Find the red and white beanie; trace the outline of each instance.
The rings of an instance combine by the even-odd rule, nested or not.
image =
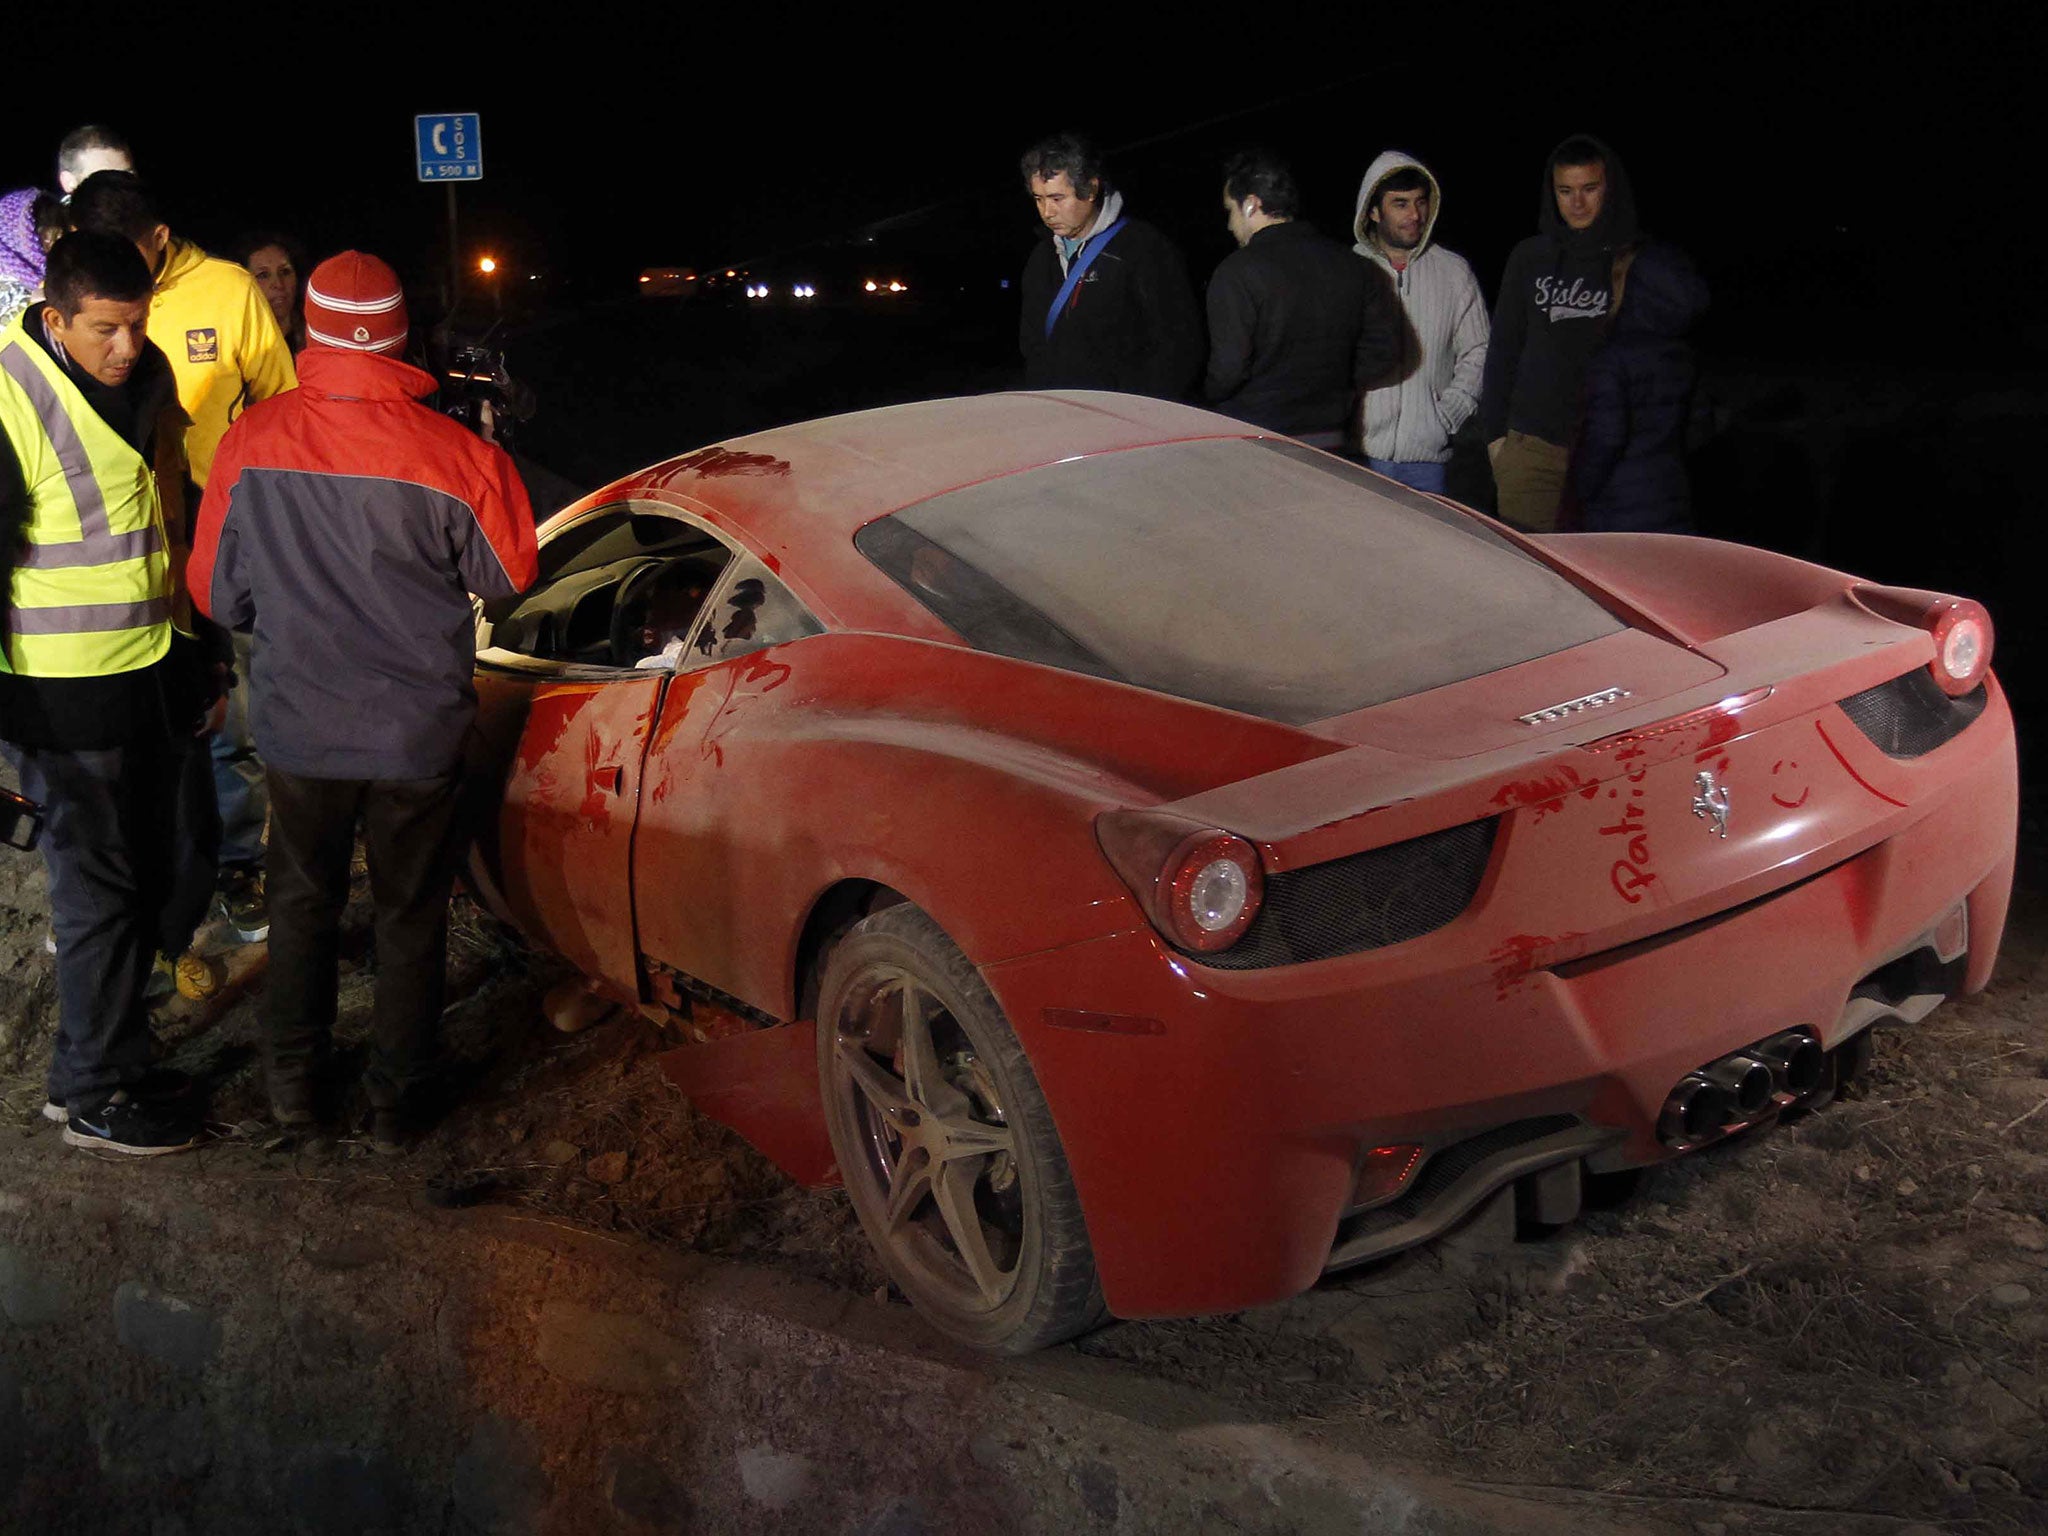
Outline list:
[[[401,284],[394,270],[378,257],[355,251],[346,251],[321,262],[311,273],[304,299],[304,314],[309,342],[345,350],[397,354],[403,351],[408,337],[409,321]]]

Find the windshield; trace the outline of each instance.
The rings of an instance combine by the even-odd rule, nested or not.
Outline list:
[[[1292,443],[1220,438],[1083,457],[944,494],[862,528],[855,540],[862,552],[976,648],[1117,680],[1286,723],[1308,723],[1453,683],[1581,644],[1623,627],[1614,616],[1550,569],[1474,519],[1345,462]]]

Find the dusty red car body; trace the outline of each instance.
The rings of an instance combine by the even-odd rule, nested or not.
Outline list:
[[[651,1003],[717,998],[724,1037],[674,1055],[677,1080],[806,1182],[830,1181],[810,1026],[799,1019],[805,965],[834,905],[879,886],[923,907],[982,972],[1036,1070],[1071,1165],[1109,1309],[1124,1317],[1233,1309],[1298,1293],[1329,1268],[1427,1236],[1508,1180],[1562,1165],[1614,1170],[1674,1155],[1658,1134],[1660,1106],[1685,1073],[1780,1030],[1805,1025],[1832,1051],[1880,1017],[1917,1018],[1940,994],[1872,983],[1928,949],[1958,903],[1967,906],[1967,951],[1940,990],[1984,986],[2004,927],[2017,823],[2012,721],[1995,678],[1975,722],[1921,757],[1891,757],[1845,717],[1837,702],[1928,665],[1930,636],[1877,610],[1854,579],[1757,550],[1653,535],[1571,535],[1524,542],[1629,625],[1587,645],[1312,725],[1293,727],[970,649],[854,547],[858,528],[927,497],[1057,461],[1249,430],[1199,411],[1121,396],[996,396],[902,407],[780,429],[675,459],[610,485],[549,520],[543,544],[625,502],[694,519],[772,569],[824,632],[693,671],[610,671],[479,661],[481,776],[502,799],[474,870],[484,900],[619,995]],[[1150,806],[1251,839],[1269,877],[1484,818],[1497,818],[1482,883],[1464,913],[1425,937],[1305,964],[1223,971],[1166,943],[1096,845],[1098,814]],[[1398,1232],[1365,1232],[1352,1195],[1368,1148],[1476,1146],[1479,1170]],[[1725,837],[1693,809],[1702,769],[1734,795]],[[1531,726],[1521,715],[1618,686],[1630,697]],[[1492,1153],[1483,1139],[1506,1125],[1536,1128]]]

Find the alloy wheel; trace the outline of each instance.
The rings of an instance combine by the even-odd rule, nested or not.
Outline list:
[[[883,1233],[896,1258],[963,1312],[998,1308],[1015,1289],[1025,1243],[1025,1206],[1020,1194],[1016,1144],[994,1081],[958,1020],[918,977],[901,968],[872,964],[853,980],[836,1021],[831,1061],[832,1085],[858,1132],[857,1166],[841,1170],[849,1180],[859,1179],[883,1214]]]

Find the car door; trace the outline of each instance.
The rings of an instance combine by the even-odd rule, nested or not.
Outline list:
[[[478,655],[479,714],[472,756],[476,842],[470,873],[479,897],[537,942],[560,953],[587,973],[637,992],[638,973],[632,879],[634,828],[649,741],[673,668],[630,666],[523,653],[487,644]],[[591,568],[572,561],[552,578],[580,616],[591,598]],[[693,547],[729,561],[730,551],[705,530],[673,520],[698,535]],[[546,575],[521,606],[527,614],[545,610],[551,595]]]

